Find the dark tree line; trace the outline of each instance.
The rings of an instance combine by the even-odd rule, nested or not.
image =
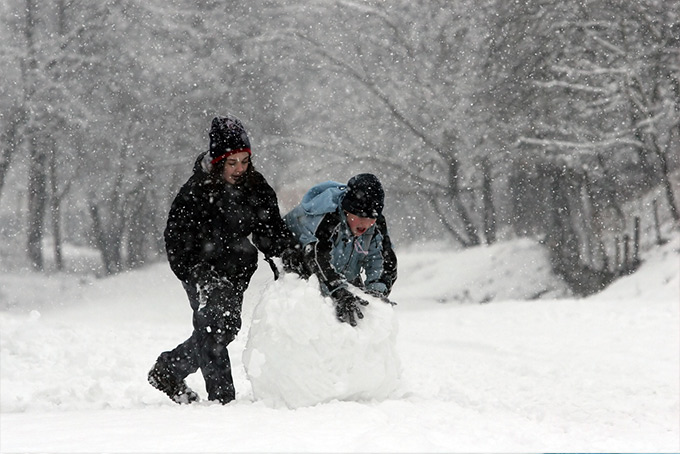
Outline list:
[[[624,1],[561,3],[542,1],[529,1],[521,3],[507,3],[503,12],[505,27],[496,27],[491,41],[492,63],[502,69],[503,76],[490,92],[499,100],[501,116],[507,122],[521,160],[516,161],[512,188],[518,226],[544,234],[551,248],[556,270],[579,285],[592,280],[590,288],[580,289],[583,294],[606,285],[618,270],[612,263],[619,252],[611,238],[633,229],[633,219],[625,216],[622,206],[626,201],[660,185],[669,215],[677,226],[680,218],[672,184],[672,170],[677,169],[680,150],[678,71],[679,28],[678,3],[666,1]],[[538,214],[527,199],[536,197],[543,209]],[[528,120],[523,128],[515,119]],[[527,47],[526,42],[543,44]]]

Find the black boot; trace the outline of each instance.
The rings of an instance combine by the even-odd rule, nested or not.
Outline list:
[[[209,401],[216,401],[222,404],[227,404],[235,399],[235,390],[231,370],[230,360],[226,346],[222,345],[215,345],[207,340],[202,363],[201,371],[204,378]]]
[[[235,400],[235,392],[228,349],[228,345],[235,339],[241,326],[241,313],[240,300],[233,301],[228,294],[221,299],[214,301],[194,313],[194,324],[198,363],[203,376],[208,394],[208,400],[226,404]]]
[[[148,381],[153,387],[165,393],[170,399],[179,404],[189,404],[199,400],[198,395],[186,385],[185,380],[177,380],[168,370],[163,364],[157,361],[148,374]]]
[[[208,392],[209,390],[208,399],[211,401],[215,401],[225,405],[235,400],[235,390],[230,376],[228,382],[221,385],[215,386],[212,384],[207,384]]]

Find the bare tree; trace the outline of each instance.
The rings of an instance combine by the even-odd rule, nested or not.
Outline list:
[[[25,15],[24,34],[26,50],[26,57],[22,63],[22,77],[25,84],[24,93],[24,102],[28,109],[29,114],[25,134],[27,138],[28,154],[28,214],[27,237],[27,251],[33,269],[42,270],[44,266],[42,250],[42,243],[44,232],[44,217],[48,198],[47,191],[47,156],[38,126],[40,119],[36,117],[39,110],[39,102],[36,98],[40,76],[38,69],[36,34],[38,30],[38,10],[37,3],[33,0],[25,0]]]
[[[499,23],[492,29],[489,61],[496,82],[491,90],[498,102],[498,119],[506,124],[507,134],[516,145],[516,157],[533,163],[553,170],[537,174],[547,182],[534,184],[534,191],[545,191],[546,196],[532,193],[539,200],[546,200],[545,213],[554,221],[541,228],[552,239],[551,244],[565,249],[558,253],[561,273],[582,284],[588,280],[584,275],[586,269],[591,271],[591,290],[611,278],[610,261],[604,247],[606,213],[610,211],[620,216],[622,202],[657,184],[665,188],[670,213],[677,223],[677,207],[669,180],[670,169],[678,166],[677,125],[680,121],[677,92],[678,68],[677,40],[678,18],[673,12],[680,5],[677,1],[611,2],[584,1],[575,5],[549,0],[533,0],[520,3],[499,3]],[[555,228],[565,230],[557,235]]]
[[[272,38],[308,50],[295,56],[304,66],[321,73],[318,77],[337,88],[320,91],[320,95],[330,95],[331,101],[320,101],[315,110],[317,121],[328,116],[320,110],[331,109],[326,138],[318,138],[328,143],[343,168],[374,168],[388,173],[387,181],[394,182],[394,192],[407,187],[406,196],[429,204],[444,228],[463,245],[472,246],[481,243],[480,222],[475,218],[469,186],[470,174],[475,165],[474,135],[466,116],[466,102],[476,80],[474,72],[475,58],[470,50],[480,39],[476,37],[467,13],[474,3],[459,4],[448,2],[365,2],[338,1],[314,3],[304,15],[298,15],[288,31],[278,32]],[[337,128],[339,118],[345,126]]]
[[[0,200],[2,196],[2,192],[10,166],[22,140],[21,136],[22,126],[26,123],[27,112],[23,106],[15,104],[11,106],[5,111],[2,131],[0,135],[0,145],[1,149],[0,162]]]

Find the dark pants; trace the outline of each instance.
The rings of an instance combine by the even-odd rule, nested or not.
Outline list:
[[[200,368],[205,381],[209,400],[215,400],[225,403],[235,399],[235,392],[227,347],[236,337],[241,327],[241,314],[243,295],[251,276],[231,280],[233,285],[223,286],[199,293],[196,287],[183,283],[193,310],[193,331],[190,337],[171,351],[162,353],[158,359],[179,382]]]

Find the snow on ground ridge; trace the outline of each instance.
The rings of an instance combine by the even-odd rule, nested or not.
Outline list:
[[[146,383],[146,373],[161,350],[173,347],[189,335],[191,313],[182,289],[165,264],[104,280],[88,280],[83,287],[68,279],[50,284],[48,292],[34,292],[26,285],[1,286],[3,295],[18,304],[0,311],[0,452],[42,452],[195,452],[218,451],[265,452],[343,451],[348,452],[557,451],[680,452],[679,406],[680,358],[680,258],[677,237],[652,256],[644,256],[641,269],[588,299],[524,300],[521,277],[531,273],[545,287],[558,285],[548,280],[539,250],[526,243],[430,255],[431,269],[448,271],[418,274],[424,255],[414,250],[400,253],[400,278],[393,293],[398,329],[396,348],[402,371],[397,392],[383,400],[333,401],[294,409],[273,406],[255,396],[242,357],[259,300],[274,283],[267,265],[263,262],[246,294],[243,331],[230,347],[238,400],[225,407],[206,402],[191,406],[178,407]],[[473,295],[482,294],[482,282],[498,298],[489,304],[441,304],[467,289]],[[206,394],[199,373],[188,380],[203,398]],[[1,275],[0,283],[17,282],[13,276]]]

